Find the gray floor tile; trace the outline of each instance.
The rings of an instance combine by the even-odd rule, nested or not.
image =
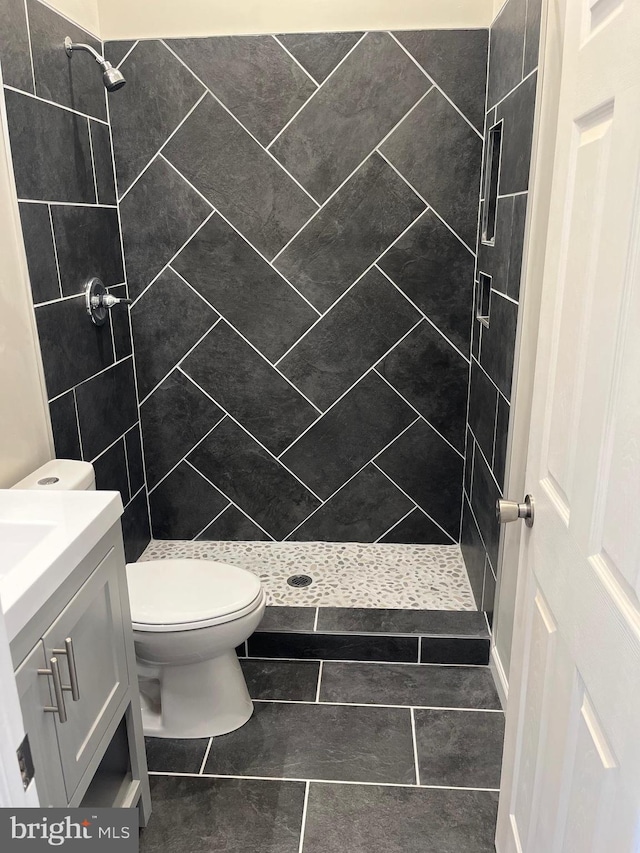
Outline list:
[[[293,782],[175,777],[154,777],[151,781],[153,812],[149,824],[142,832],[140,838],[140,853],[214,853],[298,853],[304,796],[304,783]]]
[[[498,788],[500,783],[500,773],[504,732],[504,719],[502,714],[478,711],[415,710],[416,737],[421,784]]]
[[[371,708],[302,704],[256,703],[254,714],[248,723],[236,732],[214,739],[204,772],[216,774],[355,781],[414,783],[415,779],[410,713],[405,709]]]
[[[188,739],[176,739],[147,737],[145,742],[148,766],[149,771],[172,773],[199,773],[209,740],[208,738]]]
[[[398,634],[443,635],[459,637],[468,636],[485,638],[489,636],[484,616],[481,612],[465,611],[423,610],[376,608],[351,608],[326,607],[320,608],[317,631],[382,633]]]
[[[321,682],[320,701],[423,706],[472,709],[500,709],[500,704],[490,671],[486,668],[471,666],[433,666],[401,664],[355,663],[324,662]]]
[[[241,664],[250,694],[253,699],[272,700],[315,701],[320,663],[316,661],[295,661],[252,659],[242,659]]]
[[[494,839],[497,805],[497,793],[472,791],[432,790],[393,787],[315,784],[311,783],[304,835],[303,853],[495,853]]]
[[[264,616],[258,628],[259,631],[313,631],[316,612],[316,607],[304,607],[271,605],[266,607]]]

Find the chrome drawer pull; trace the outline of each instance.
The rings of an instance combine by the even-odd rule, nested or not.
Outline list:
[[[70,686],[64,685],[62,689],[71,692],[73,701],[79,701],[80,697],[78,682],[77,672],[72,639],[69,637],[64,640],[65,649],[51,649],[55,655],[64,655],[67,657],[70,683]]]
[[[44,706],[44,712],[58,713],[60,722],[64,724],[67,720],[67,716],[63,693],[63,689],[61,679],[58,659],[55,657],[50,658],[50,669],[38,669],[38,674],[46,675],[52,677],[56,702],[56,706]]]

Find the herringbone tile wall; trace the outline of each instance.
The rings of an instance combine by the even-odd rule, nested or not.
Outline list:
[[[129,81],[110,107],[128,283],[135,302],[131,312],[153,533],[156,538],[265,539],[447,543],[459,540],[479,187],[483,145],[488,35],[482,30],[227,37],[108,43],[105,50]]]

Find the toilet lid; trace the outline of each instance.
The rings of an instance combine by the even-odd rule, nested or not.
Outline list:
[[[260,579],[249,571],[230,565],[210,560],[186,559],[163,559],[146,561],[127,565],[127,576],[133,624],[150,630],[163,631],[204,627],[225,621],[251,611],[253,604],[261,598],[262,589]]]

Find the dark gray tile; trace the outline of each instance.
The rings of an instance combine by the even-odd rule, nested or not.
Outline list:
[[[387,279],[374,267],[322,318],[282,360],[278,366],[314,403],[323,409],[327,408],[420,319],[420,315]]]
[[[542,0],[527,0],[526,28],[523,73],[526,77],[538,64],[542,6]]]
[[[432,211],[428,210],[399,241],[389,249],[378,264],[454,344],[466,355],[469,349],[471,318],[471,306],[473,295],[474,258],[472,254],[438,218]]]
[[[58,395],[113,363],[113,349],[109,322],[99,328],[92,324],[87,317],[84,296],[55,302],[36,308],[35,314],[46,382],[49,398]]]
[[[95,191],[91,159],[88,120],[69,111],[10,90],[5,90],[5,99],[14,171],[18,197],[24,199],[49,200],[88,203],[95,203]]]
[[[422,610],[322,607],[319,611],[317,631],[403,634],[462,636],[489,638],[484,618],[482,613],[471,611]]]
[[[501,496],[498,488],[481,453],[476,453],[474,465],[472,506],[482,537],[485,546],[490,559],[494,565],[498,565],[498,552],[500,533],[500,527],[497,521],[495,513],[496,502]]]
[[[458,235],[470,246],[475,246],[482,151],[482,140],[439,91],[434,88],[381,146],[382,152]]]
[[[211,97],[207,96],[168,143],[163,153],[194,186],[239,229],[256,248],[271,259],[316,211],[316,205],[274,161],[252,137]]]
[[[113,331],[113,335],[116,361],[132,354],[132,337],[128,305],[122,304],[114,307],[115,310],[111,311],[110,318]],[[127,298],[127,286],[124,284],[108,288],[109,293],[119,298]]]
[[[482,328],[482,337],[480,361],[482,366],[502,393],[509,399],[511,395],[512,380],[514,361],[518,312],[518,304],[503,297],[498,293],[492,290],[491,301],[490,326]]]
[[[535,72],[529,77],[498,106],[497,113],[497,121],[504,120],[499,187],[502,194],[522,192],[528,189],[529,174],[531,165],[531,158],[537,77]]]
[[[525,234],[528,194],[513,197],[513,213],[510,238],[509,267],[506,290],[507,295],[516,300],[519,300],[520,287],[522,272],[523,251]]]
[[[457,106],[481,133],[484,125],[485,95],[487,71],[488,31],[484,29],[453,29],[451,30],[431,30],[400,32],[395,33],[396,38],[405,46],[435,82]]]
[[[216,214],[200,229],[172,263],[173,267],[193,286],[239,331],[270,360],[275,361],[299,338],[319,316],[295,291],[244,239]]]
[[[527,0],[507,0],[493,24],[490,31],[490,54],[487,101],[488,107],[492,107],[519,83],[522,77]]]
[[[251,697],[257,700],[315,701],[320,663],[315,661],[290,661],[243,659],[241,665]]]
[[[417,507],[414,511],[396,525],[380,539],[380,543],[423,544],[453,544],[453,539],[440,528]]]
[[[131,494],[134,495],[144,484],[145,476],[141,442],[140,429],[138,424],[125,434],[125,440],[127,459],[127,466],[129,477]]]
[[[336,33],[313,33],[281,34],[277,36],[279,40],[305,68],[317,82],[321,83],[355,45],[363,34],[359,32],[338,32]]]
[[[101,122],[92,120],[89,122],[98,198],[98,202],[102,204],[116,204],[116,195],[113,160],[109,127]]]
[[[125,558],[128,563],[136,562],[150,541],[151,537],[149,522],[147,498],[145,491],[141,490],[125,509],[122,519],[122,527],[124,542]]]
[[[474,709],[500,709],[500,704],[491,673],[489,669],[475,666],[432,666],[428,665],[324,662],[320,695],[320,702],[363,703]],[[477,614],[484,621],[485,616]]]
[[[140,407],[148,486],[151,488],[224,416],[222,410],[179,371],[173,371]]]
[[[33,300],[36,303],[57,299],[61,296],[48,206],[44,204],[20,203],[19,207],[23,237]]]
[[[130,428],[137,420],[137,407],[132,360],[130,358],[120,362],[77,387],[76,395],[81,438],[85,459],[92,459]]]
[[[486,614],[489,621],[489,625],[493,624],[494,604],[496,592],[497,582],[488,559],[486,560],[484,586],[482,600],[482,609]]]
[[[73,391],[69,391],[49,404],[56,458],[63,459],[82,459]]]
[[[324,202],[401,119],[431,85],[427,79],[387,32],[372,32],[367,34],[331,78],[305,106],[271,147],[272,152],[318,201]]]
[[[128,84],[110,100],[110,114],[119,192],[122,195],[161,147],[205,91],[203,87],[159,40],[141,40],[123,63],[121,70]]]
[[[374,153],[336,195],[291,243],[274,264],[319,310],[324,311],[371,265],[385,248],[408,227],[424,208],[423,204],[404,182],[379,155]]]
[[[515,198],[510,196],[497,198],[495,230],[493,244],[487,243],[480,240],[478,244],[478,270],[491,276],[493,288],[504,293],[508,292],[510,273],[510,263],[512,248],[512,235],[514,204]],[[519,270],[516,280],[519,286]]]
[[[493,464],[493,468],[494,474],[498,483],[503,487],[505,474],[507,457],[507,445],[510,411],[510,407],[502,395],[498,395],[498,408],[496,422],[496,433]]]
[[[254,657],[331,660],[378,661],[407,662],[418,663],[418,639],[414,637],[370,636],[351,634],[327,634],[313,633],[309,634],[271,631],[255,632],[248,640],[248,655]]]
[[[370,853],[376,851],[387,853],[493,853],[497,808],[497,794],[489,792],[442,790],[374,786],[311,784],[305,829],[305,853]]]
[[[180,540],[192,540],[217,515],[228,505],[227,499],[190,466],[182,461],[149,495],[149,501],[153,534],[155,539]]]
[[[469,395],[469,406],[468,421],[476,439],[487,459],[492,459],[498,394],[496,388],[476,361],[472,359],[471,372],[471,379]]]
[[[321,503],[274,458],[263,449],[228,417],[189,456],[190,461],[225,494],[245,511],[276,539],[284,537]]]
[[[30,54],[30,49],[25,7],[23,0],[0,0],[0,18],[2,22],[2,28],[0,32],[0,60],[2,64],[3,84],[33,93],[33,81]]]
[[[271,605],[266,607],[264,616],[259,627],[259,631],[313,631],[314,627],[316,611],[316,607],[305,607],[275,606]]]
[[[415,414],[381,378],[370,372],[290,448],[282,456],[282,461],[286,464],[323,499],[327,498],[397,435],[415,419]]]
[[[471,496],[471,481],[475,444],[475,440],[467,425],[465,456],[464,489],[467,495]]]
[[[180,773],[198,773],[200,769],[209,742],[209,738],[187,739],[175,739],[146,737],[145,741],[148,769],[155,772]]]
[[[244,514],[231,504],[221,515],[217,518],[196,538],[200,540],[217,541],[267,541],[271,538],[266,534]]]
[[[370,464],[365,468],[340,490],[299,528],[290,538],[293,541],[323,541],[374,542],[396,522],[408,512],[413,505],[380,471]]]
[[[482,606],[482,595],[484,580],[484,572],[486,557],[485,549],[467,499],[464,499],[461,533],[461,548],[462,554],[476,604],[479,610]]]
[[[318,413],[304,397],[275,370],[268,362],[245,342],[226,322],[221,321],[184,360],[183,369],[192,378],[257,439],[275,454],[282,452],[302,431],[318,417]]]
[[[387,449],[381,455],[376,462],[410,497],[456,541],[458,540],[463,474],[463,460],[440,436],[423,421],[418,421]]]
[[[140,853],[164,853],[168,850],[195,853],[207,853],[224,849],[225,853],[298,853],[305,789],[304,783],[256,780],[192,778],[184,777],[152,777],[151,785],[154,810],[149,824],[140,835]]]
[[[97,490],[119,491],[122,498],[123,505],[127,504],[130,499],[124,441],[123,437],[92,462],[95,472]]]
[[[422,637],[420,641],[420,664],[462,664],[482,666],[489,665],[490,639],[462,638]]]
[[[415,717],[417,750],[421,785],[446,785],[462,787],[498,788],[500,783],[500,773],[504,732],[504,718],[501,713],[477,711],[415,710]]]
[[[124,58],[133,46],[135,44],[135,40],[118,40],[105,42],[103,44],[104,55],[107,60],[111,62],[114,67],[118,67]]]
[[[410,715],[408,709],[369,708],[340,706],[268,703],[256,703],[253,717],[238,731],[214,739],[205,767],[205,772],[214,774],[288,777],[310,779],[413,783],[415,779]]]
[[[32,53],[37,95],[46,99],[101,119],[106,120],[106,95],[101,73],[96,69],[94,60],[85,52],[74,53],[72,57],[68,57],[63,47],[65,37],[69,36],[73,41],[88,44],[100,53],[102,43],[38,0],[27,0]]]
[[[467,403],[469,364],[460,354],[429,322],[423,321],[391,351],[377,369],[381,374],[436,429],[461,452],[464,448],[464,437]]]
[[[124,282],[124,274],[117,209],[113,208],[92,207],[63,205],[52,205],[51,209],[56,247],[63,295],[68,296],[83,292],[87,280],[94,276],[100,278],[106,287]]]
[[[131,319],[136,355],[139,390],[141,397],[145,397],[213,325],[218,318],[217,313],[206,303],[176,274],[168,267],[145,292],[131,310]]]
[[[270,35],[234,36],[169,40],[168,44],[233,114],[263,145],[267,145],[304,103],[316,89],[315,84]]]
[[[210,206],[161,158],[156,158],[153,163],[137,182],[121,203],[120,208],[129,287],[132,298],[136,297],[169,261],[210,213]],[[162,215],[149,215],[150,211],[157,212],[162,211]]]

